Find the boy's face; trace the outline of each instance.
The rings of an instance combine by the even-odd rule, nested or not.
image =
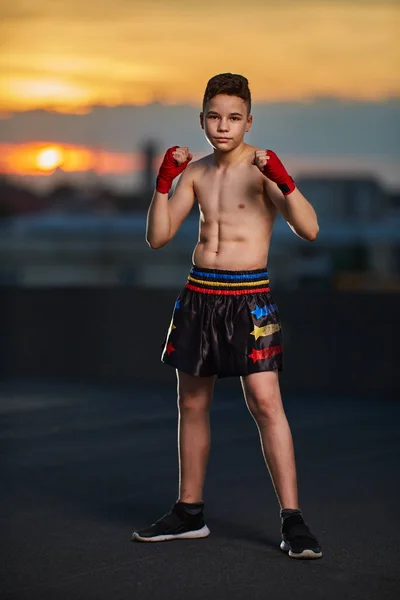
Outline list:
[[[218,94],[206,103],[204,108],[204,112],[200,113],[200,123],[205,132],[205,135],[212,147],[222,152],[231,150],[237,147],[242,141],[246,132],[250,130],[252,120],[252,116],[247,114],[247,106],[244,100],[238,97],[225,94]]]

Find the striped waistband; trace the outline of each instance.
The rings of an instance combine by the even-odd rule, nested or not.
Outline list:
[[[239,295],[257,292],[270,292],[268,273],[266,269],[259,269],[247,271],[231,271],[201,268],[193,266],[189,274],[186,286],[190,290],[202,293],[210,294],[231,295]]]

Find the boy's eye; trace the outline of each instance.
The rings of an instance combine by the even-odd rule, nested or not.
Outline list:
[[[208,115],[208,118],[211,119],[215,119],[220,118],[216,115]],[[234,117],[231,117],[231,119],[236,121],[241,119],[239,118],[241,117],[236,116],[232,116]]]

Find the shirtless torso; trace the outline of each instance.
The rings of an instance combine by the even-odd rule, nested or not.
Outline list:
[[[200,267],[227,270],[246,270],[264,268],[267,264],[270,241],[277,210],[268,195],[268,181],[251,162],[256,148],[247,145],[238,163],[224,167],[216,166],[212,155],[207,156],[191,165],[194,192],[198,201],[200,213],[199,236],[193,255],[193,263]]]
[[[187,165],[192,157],[186,148],[178,148],[172,155],[177,164],[183,165],[183,172],[170,199],[167,195],[168,186],[161,191],[156,190],[148,212],[146,238],[152,248],[161,248],[172,239],[191,210],[197,197],[200,211],[199,236],[192,259],[196,266],[222,270],[249,270],[267,267],[269,248],[274,222],[279,211],[293,231],[301,238],[312,241],[316,238],[319,229],[315,212],[311,205],[296,187],[289,196],[285,196],[274,181],[265,174],[265,165],[272,155],[272,151],[260,150],[243,142],[228,156],[212,154]],[[275,154],[275,163],[282,165]]]

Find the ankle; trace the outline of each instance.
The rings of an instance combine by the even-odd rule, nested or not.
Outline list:
[[[293,515],[298,515],[302,516],[302,512],[300,508],[293,509],[287,508],[281,509],[280,516],[282,520],[282,522],[287,518]]]
[[[192,502],[188,503],[186,502],[182,502],[178,500],[175,505],[177,511],[181,516],[192,517],[197,517],[203,515],[204,507],[204,501],[196,502]]]

